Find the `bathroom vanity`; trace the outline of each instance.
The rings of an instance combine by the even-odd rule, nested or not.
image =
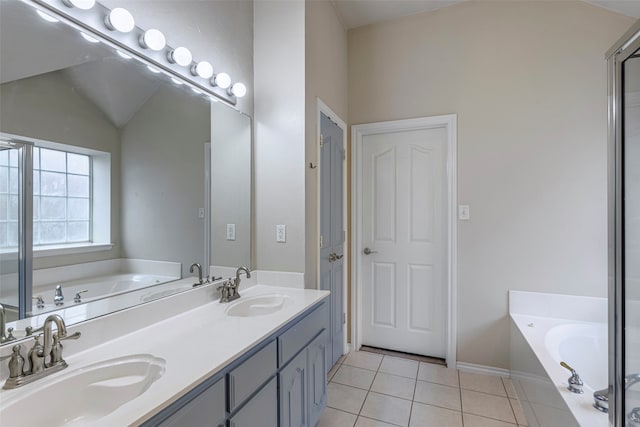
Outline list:
[[[0,420],[8,425],[40,425],[46,420],[46,425],[105,425],[183,426],[192,425],[231,426],[314,426],[326,404],[328,302],[329,292],[256,285],[242,290],[242,297],[232,303],[222,304],[216,298],[215,286],[206,286],[76,325],[67,328],[69,333],[81,332],[81,339],[65,343],[64,356],[69,368],[17,389],[0,391]],[[47,402],[42,396],[58,395],[66,398],[36,412],[26,410],[34,401]],[[4,361],[0,366],[0,381],[7,378],[7,367]],[[23,349],[31,344],[27,341],[22,341]]]

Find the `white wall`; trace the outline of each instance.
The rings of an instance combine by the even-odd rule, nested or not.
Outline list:
[[[552,292],[605,297],[607,290],[607,131],[607,109],[605,52],[626,30],[634,20],[581,2],[472,2],[349,31],[349,121],[353,124],[453,113],[458,113],[458,202],[470,205],[471,220],[459,222],[458,259],[458,360],[508,369],[508,344],[507,291],[511,289]]]
[[[254,110],[255,206],[254,210],[256,225],[256,268],[263,270],[280,270],[294,272],[304,272],[305,266],[305,35],[305,3],[301,0],[289,1],[258,1],[254,3],[254,75],[255,101]],[[276,243],[276,227],[279,223],[287,226],[287,243]]]
[[[346,124],[348,106],[347,73],[347,33],[337,15],[332,3],[306,0],[306,32],[305,36],[306,56],[305,72],[306,100],[305,108],[306,174],[305,202],[306,208],[306,258],[305,279],[307,288],[317,288],[317,261],[319,244],[318,237],[318,190],[319,169],[309,169],[309,163],[318,164],[317,117],[317,97],[323,100]]]

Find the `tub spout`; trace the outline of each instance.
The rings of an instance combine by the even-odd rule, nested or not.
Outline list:
[[[608,406],[610,393],[611,389],[609,387],[604,389],[598,390],[593,393],[594,399],[594,407],[601,412],[608,413]]]
[[[640,382],[640,373],[636,373],[634,374],[626,375],[624,383],[625,390],[628,389],[635,384],[639,382]]]

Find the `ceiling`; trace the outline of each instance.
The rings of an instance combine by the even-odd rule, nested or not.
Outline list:
[[[466,1],[475,1],[473,0],[331,0],[345,28],[351,29],[366,25],[394,19],[422,12],[427,12],[457,4]],[[640,18],[640,0],[583,0],[588,3],[614,11],[632,17]],[[514,0],[501,0],[505,1],[516,1]]]

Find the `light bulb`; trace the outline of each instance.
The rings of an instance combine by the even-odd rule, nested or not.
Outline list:
[[[230,85],[231,84],[231,80],[230,76],[226,73],[222,72],[223,73],[218,73],[213,79],[211,83],[214,87],[215,86],[219,87],[223,89],[227,89]]]
[[[245,96],[247,91],[246,86],[242,83],[234,83],[229,90],[229,93],[237,97],[237,98],[241,98]]]
[[[188,48],[182,47],[178,47],[167,53],[167,57],[170,62],[175,63],[181,66],[187,66],[191,64],[192,60],[192,55]]]
[[[36,9],[36,13],[44,20],[52,23],[59,22],[59,20],[48,14],[38,9]]]
[[[94,7],[96,2],[94,1],[96,0],[62,0],[65,5],[69,7],[74,7],[83,10],[88,10]]]
[[[113,8],[105,18],[105,25],[111,30],[120,31],[118,32],[127,33],[131,31],[135,28],[135,20],[130,12],[123,8]]]
[[[213,74],[213,67],[209,62],[205,61],[201,61],[192,67],[191,71],[193,75],[196,75],[206,79],[212,78]]]
[[[155,51],[159,51],[163,49],[166,45],[166,40],[163,34],[159,30],[155,29],[149,29],[143,33],[143,34],[140,38],[140,43],[143,48],[147,48]]]
[[[99,40],[83,32],[80,32],[81,36],[87,41],[93,43],[98,43],[99,41]]]
[[[116,50],[116,53],[121,57],[125,59],[131,59],[133,58],[129,55],[119,50]]]

